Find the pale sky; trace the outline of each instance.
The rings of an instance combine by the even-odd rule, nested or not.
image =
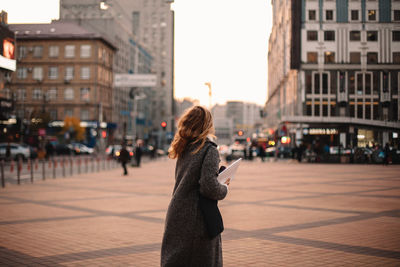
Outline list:
[[[212,103],[222,104],[230,100],[239,100],[264,105],[267,95],[267,63],[268,39],[272,22],[272,11],[269,0],[175,0],[175,98],[181,98],[188,97],[192,99],[198,99],[202,105],[209,105],[208,88],[204,82],[211,82],[212,90]],[[8,13],[8,23],[48,23],[53,19],[59,19],[59,0],[0,0],[0,8]]]

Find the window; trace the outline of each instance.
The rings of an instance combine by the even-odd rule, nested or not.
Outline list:
[[[376,19],[376,10],[368,10],[368,20],[371,21],[375,21]]]
[[[358,21],[359,19],[359,11],[357,10],[351,10],[351,20],[354,21]]]
[[[58,57],[59,53],[59,47],[57,46],[50,46],[49,49],[49,57],[55,58]]]
[[[355,92],[355,76],[354,71],[349,71],[348,74],[348,88],[349,94],[354,94]]]
[[[22,59],[26,57],[27,53],[27,47],[25,46],[18,46],[18,59]]]
[[[400,52],[393,52],[393,63],[395,63],[400,64]]]
[[[354,118],[355,116],[355,106],[354,101],[352,104],[351,102],[349,109],[350,113],[350,117]]]
[[[336,116],[336,103],[332,102],[334,103],[331,102],[330,109],[331,107],[331,112],[330,116],[332,117]]]
[[[360,41],[361,39],[361,35],[360,31],[350,31],[350,41]]]
[[[366,73],[365,76],[365,93],[366,95],[370,95],[371,93],[371,87],[372,83],[371,79],[371,75],[370,73]]]
[[[333,20],[333,10],[326,10],[325,15],[326,13],[326,19],[327,21],[332,20]]]
[[[378,39],[378,32],[376,31],[367,31],[367,41],[377,41]]]
[[[43,53],[43,47],[41,46],[34,46],[33,53],[33,57],[37,58],[41,58]]]
[[[363,106],[361,103],[357,105],[357,118],[358,118],[362,119],[363,117]]]
[[[323,104],[322,107],[322,112],[323,110],[322,115],[322,116],[327,117],[328,115],[328,105],[327,104]]]
[[[371,119],[371,106],[370,104],[366,104],[365,109],[365,119]]]
[[[355,64],[360,64],[361,62],[361,53],[359,52],[350,52],[350,63]]]
[[[80,99],[83,101],[89,101],[90,99],[90,88],[81,88],[80,91]]]
[[[89,111],[86,109],[81,109],[80,120],[83,121],[89,120]]]
[[[314,76],[314,94],[320,94],[320,77],[319,73],[315,73]]]
[[[58,77],[58,67],[49,67],[49,71],[48,73],[49,79],[57,79]]]
[[[75,45],[66,45],[65,48],[65,58],[74,58],[75,56]]]
[[[393,41],[400,41],[400,31],[393,31],[392,35],[393,33]]]
[[[74,98],[74,92],[73,88],[66,88],[64,92],[64,99],[67,100],[73,100]]]
[[[81,79],[90,79],[90,68],[88,67],[81,67]]]
[[[324,73],[322,75],[322,93],[324,94],[328,94],[328,74]]]
[[[57,110],[50,110],[49,112],[51,120],[57,120]]]
[[[306,71],[305,75],[306,77],[305,76],[306,82],[306,92],[307,94],[311,94],[312,92],[312,75],[310,71]]]
[[[318,32],[316,31],[307,31],[307,40],[310,41],[317,41],[318,39]]]
[[[19,67],[21,68],[17,68],[17,78],[20,79],[26,79],[27,77],[27,68],[23,67]]]
[[[400,10],[394,10],[394,21],[400,21]]]
[[[307,62],[310,63],[318,63],[318,53],[316,52],[307,52]]]
[[[335,63],[335,53],[333,52],[328,51],[324,53],[325,63]]]
[[[376,52],[368,52],[367,55],[367,64],[377,64],[378,62],[378,53]]]
[[[42,90],[40,88],[36,88],[33,90],[32,99],[35,100],[41,100],[42,98]]]
[[[74,77],[74,67],[70,66],[68,67],[66,67],[65,70],[65,80],[72,80]]]
[[[20,101],[26,100],[26,89],[17,89],[17,99]]]
[[[4,88],[3,91],[3,96],[7,99],[11,99],[11,89],[8,88]]]
[[[307,116],[311,116],[312,114],[311,115],[312,111],[311,106],[312,108],[311,104],[307,104],[306,107],[306,114]]]
[[[49,100],[53,100],[57,99],[57,88],[50,88],[47,93],[47,94]]]
[[[33,79],[41,81],[43,78],[43,68],[41,67],[34,67],[33,70]]]
[[[360,73],[358,73],[356,77],[357,77],[357,95],[363,95],[363,75]]]
[[[316,10],[309,10],[308,12],[309,16],[308,16],[310,21],[312,21],[316,20]]]
[[[324,34],[324,40],[327,41],[335,41],[335,31],[325,31]]]
[[[91,54],[91,45],[81,45],[80,50],[80,57],[83,58],[90,58]]]
[[[318,102],[316,101],[317,103],[314,104],[314,116],[320,116],[320,105],[318,100]]]
[[[65,109],[64,112],[64,117],[73,117],[73,109]]]

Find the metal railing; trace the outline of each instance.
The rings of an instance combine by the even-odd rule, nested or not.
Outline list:
[[[1,160],[0,165],[1,185],[4,189],[7,183],[20,185],[23,182],[28,182],[33,183],[36,179],[45,180],[49,178],[53,179],[81,174],[98,172],[106,170],[110,170],[120,166],[119,162],[117,160],[107,157],[98,157],[86,156],[72,157],[55,157],[48,159],[38,160],[40,159],[28,159],[26,162],[21,160],[17,161],[12,160],[10,161]]]

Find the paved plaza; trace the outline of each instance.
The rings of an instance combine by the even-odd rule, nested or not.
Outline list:
[[[291,161],[279,162],[255,162],[243,162],[226,198],[219,205],[224,218],[225,230],[222,235],[224,266],[400,266],[400,166],[319,164],[300,164]],[[73,177],[42,180],[20,185],[7,184],[6,188],[0,188],[0,266],[159,266],[160,249],[166,211],[174,184],[174,160],[160,159],[153,162],[144,163],[141,168],[129,168],[129,176],[122,176],[122,168],[88,174],[74,175]]]

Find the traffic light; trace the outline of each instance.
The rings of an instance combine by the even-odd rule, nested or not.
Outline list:
[[[102,130],[101,134],[102,138],[106,138],[107,136],[107,132],[104,130]]]
[[[241,130],[238,131],[238,136],[243,136],[244,132]]]
[[[339,75],[340,83],[340,89],[339,87],[340,92],[345,92],[345,72],[341,71]]]
[[[161,126],[165,132],[167,124],[164,120],[162,123],[161,121]]]
[[[389,90],[389,75],[387,71],[383,71],[383,92],[388,92]]]

